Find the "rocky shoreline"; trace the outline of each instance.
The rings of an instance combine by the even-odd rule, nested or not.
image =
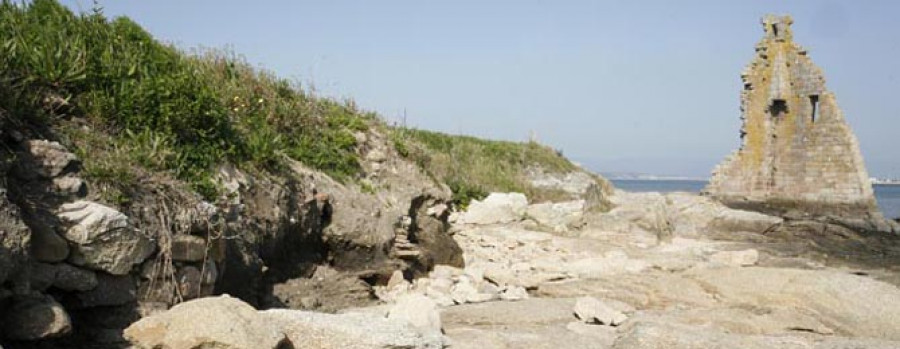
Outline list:
[[[899,264],[900,238],[893,236],[882,246],[892,259],[880,262],[829,257],[823,248],[818,255],[796,245],[806,242],[803,238],[784,238],[778,233],[801,223],[752,212],[730,209],[707,198],[691,194],[628,193],[619,191],[610,198],[618,206],[606,213],[585,212],[583,201],[567,202],[557,206],[556,214],[533,215],[543,204],[528,205],[520,194],[495,194],[453,217],[453,238],[463,248],[465,268],[438,265],[426,276],[409,279],[397,271],[386,284],[373,287],[381,305],[341,309],[336,316],[291,309],[258,312],[228,296],[187,302],[167,312],[145,318],[124,332],[139,347],[193,347],[208,342],[238,348],[246,337],[216,331],[216,327],[189,323],[194,314],[208,312],[218,321],[233,309],[243,309],[272,334],[265,348],[300,347],[333,348],[728,348],[893,348],[900,346],[900,333],[894,324],[900,313]],[[234,333],[259,333],[249,321]],[[360,335],[377,327],[377,335]],[[543,228],[557,226],[575,227],[564,230]],[[198,311],[181,310],[194,306]]]
[[[267,85],[282,107],[237,114],[249,106],[237,95],[208,96],[208,104],[236,114],[213,113],[224,130],[247,130],[253,146],[223,159],[215,148],[237,140],[230,131],[209,139],[202,150],[193,143],[207,131],[189,130],[167,156],[182,160],[166,164],[130,164],[135,156],[158,157],[157,147],[179,122],[197,123],[199,112],[159,113],[160,125],[146,125],[122,145],[146,147],[115,157],[115,166],[87,166],[93,144],[115,140],[130,124],[111,120],[90,122],[84,99],[70,104],[66,88],[48,89],[40,83],[28,91],[2,91],[15,116],[0,108],[0,326],[0,348],[220,348],[243,349],[338,348],[602,348],[625,349],[682,348],[781,348],[814,349],[900,348],[900,223],[884,219],[878,210],[857,143],[820,72],[792,39],[789,16],[766,16],[763,20],[765,35],[744,78],[742,147],[718,167],[703,195],[684,193],[633,193],[617,190],[607,181],[571,163],[557,151],[536,143],[499,142],[392,128],[349,102],[343,105],[295,91],[263,74],[247,80]],[[75,16],[53,1],[4,8],[13,17],[53,8],[61,24],[76,23]],[[502,166],[474,166],[468,177],[455,174],[461,161],[502,162]],[[93,30],[109,24],[98,9],[92,17],[79,17],[80,24]],[[23,52],[17,78],[27,80],[33,58]],[[172,93],[164,109],[177,109],[191,94]],[[171,52],[187,73],[198,62]],[[152,41],[148,37],[130,47],[141,55]],[[146,109],[161,108],[153,96],[140,99]],[[104,68],[96,66],[94,79],[106,86]],[[290,134],[255,132],[281,129],[286,121]],[[107,39],[141,35],[120,35],[110,26]],[[255,96],[256,108],[266,108],[266,99]],[[46,34],[38,21],[31,21],[34,31]],[[19,96],[30,94],[31,100],[20,105]],[[88,87],[80,97],[97,97]]]
[[[17,268],[5,276],[3,334],[8,348],[97,347],[157,347],[188,348],[209,345],[233,348],[407,348],[544,347],[601,348],[728,347],[737,342],[743,347],[813,348],[898,347],[900,339],[894,320],[900,316],[900,236],[857,229],[827,218],[780,217],[729,208],[711,198],[687,193],[632,193],[604,188],[588,176],[566,183],[578,200],[532,204],[523,193],[495,193],[471,203],[466,211],[454,212],[436,196],[413,195],[407,211],[378,234],[383,240],[346,245],[346,241],[372,238],[371,232],[352,237],[345,235],[369,219],[347,202],[355,192],[320,177],[319,192],[281,213],[287,227],[258,235],[272,240],[250,244],[227,233],[268,216],[250,214],[266,207],[250,178],[234,170],[223,171],[234,185],[233,208],[248,210],[223,220],[223,209],[198,201],[176,217],[191,217],[167,226],[166,234],[146,235],[153,222],[132,207],[128,214],[90,199],[86,184],[78,179],[78,158],[53,141],[25,141],[17,168],[31,170],[11,180],[45,185],[12,186],[7,209],[6,232],[51,232],[46,235],[4,234],[5,251],[19,251],[19,259],[3,259]],[[29,202],[57,202],[58,207],[28,206]],[[56,182],[76,183],[62,192]]]

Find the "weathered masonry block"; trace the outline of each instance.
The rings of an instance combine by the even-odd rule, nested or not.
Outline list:
[[[792,41],[791,17],[768,15],[761,20],[766,34],[756,47],[756,56],[742,74],[741,108],[742,112],[741,147],[716,167],[704,193],[720,200],[729,206],[752,209],[777,214],[799,214],[867,220],[882,220],[856,138],[847,124],[833,94],[826,89],[823,73],[809,58],[806,50]]]

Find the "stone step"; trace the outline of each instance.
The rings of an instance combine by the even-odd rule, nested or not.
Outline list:
[[[418,257],[421,253],[420,251],[416,250],[409,250],[405,251],[395,251],[394,253],[398,258],[405,259],[412,259]]]
[[[408,242],[403,242],[405,243],[395,243],[394,246],[395,248],[406,249],[412,249],[416,247],[417,246]]]

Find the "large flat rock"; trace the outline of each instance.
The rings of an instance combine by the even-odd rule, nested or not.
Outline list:
[[[762,268],[716,268],[690,271],[686,276],[698,282],[721,302],[733,304],[743,304],[781,308],[809,309],[821,321],[830,325],[836,333],[855,336],[900,340],[900,327],[896,324],[900,316],[900,289],[893,285],[871,279],[867,277],[827,270],[809,270]]]

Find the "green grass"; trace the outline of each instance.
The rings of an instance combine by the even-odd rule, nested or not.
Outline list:
[[[216,194],[209,178],[216,165],[226,161],[266,171],[281,168],[286,158],[293,158],[342,180],[355,177],[360,171],[353,132],[366,130],[376,118],[371,114],[359,112],[352,102],[319,98],[288,81],[253,68],[232,53],[211,51],[188,55],[169,45],[161,43],[128,18],[107,19],[100,9],[77,15],[53,0],[37,0],[27,3],[16,3],[4,0],[0,5],[0,109],[8,111],[16,123],[35,129],[54,127],[62,116],[80,118],[94,128],[109,133],[112,151],[92,153],[84,158],[87,175],[102,179],[116,173],[125,180],[128,166],[139,166],[156,171],[168,171],[208,196]],[[91,142],[78,132],[67,135],[76,147],[89,147]]]
[[[127,17],[106,18],[100,9],[77,15],[54,0],[36,0],[24,3],[0,0],[0,111],[6,111],[12,124],[42,136],[59,139],[75,150],[84,162],[83,175],[106,192],[110,200],[121,204],[129,199],[130,188],[147,173],[167,173],[192,185],[195,190],[207,198],[215,198],[219,191],[211,177],[217,165],[228,162],[253,171],[280,171],[288,159],[296,160],[342,181],[355,180],[361,172],[355,133],[385,125],[375,114],[362,112],[351,102],[322,98],[296,84],[253,67],[231,52],[209,50],[187,53],[158,41]],[[535,143],[502,142],[409,129],[390,129],[389,133],[397,152],[418,164],[437,180],[450,186],[458,203],[464,204],[491,191],[519,191],[538,199],[563,194],[534,190],[525,178],[525,170],[534,165],[551,172],[569,172],[576,168],[555,150]],[[362,184],[363,191],[372,192],[375,188]]]
[[[463,206],[473,199],[481,199],[490,192],[523,192],[535,201],[562,199],[566,193],[550,190],[540,190],[531,186],[527,176],[527,170],[536,166],[549,173],[565,173],[573,171],[578,168],[555,150],[535,142],[516,142],[488,140],[468,136],[448,135],[443,133],[404,128],[395,128],[390,131],[392,143],[400,154],[415,162],[438,180],[449,185],[454,194],[454,201]]]

